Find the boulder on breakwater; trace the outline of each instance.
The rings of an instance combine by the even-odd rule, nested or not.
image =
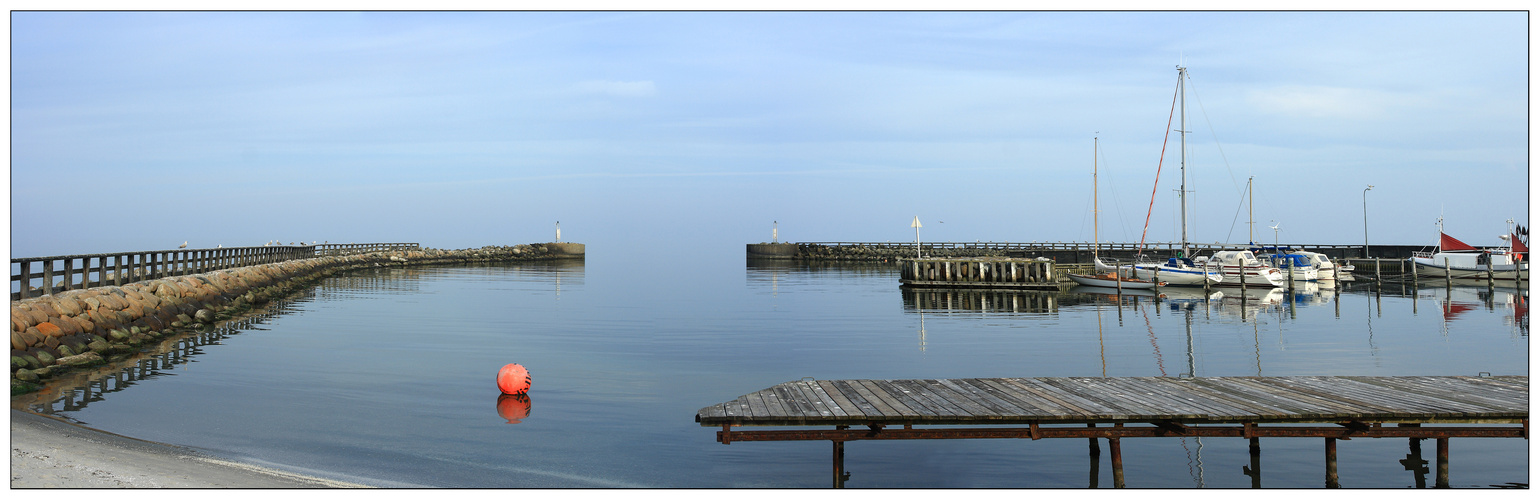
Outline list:
[[[13,395],[36,390],[35,382],[52,374],[55,369],[104,363],[104,358],[132,354],[146,344],[178,333],[207,327],[294,292],[332,274],[353,269],[394,266],[571,259],[584,257],[584,245],[575,243],[548,243],[451,250],[425,248],[418,250],[317,257],[220,270],[207,273],[168,277],[126,284],[68,291],[11,302],[11,366]]]

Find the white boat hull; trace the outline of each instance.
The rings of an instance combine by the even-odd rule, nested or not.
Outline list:
[[[1206,283],[1211,286],[1217,285],[1222,281],[1222,277],[1217,273],[1209,272],[1202,268],[1192,268],[1184,269],[1174,268],[1164,265],[1147,264],[1132,266],[1134,274],[1138,278],[1151,281],[1158,280],[1172,286],[1202,286]]]
[[[1414,257],[1410,259],[1418,276],[1423,277],[1443,278],[1447,276],[1453,279],[1474,279],[1485,280],[1488,276],[1488,266],[1479,266],[1468,263],[1457,264],[1452,260],[1447,265],[1441,258]],[[1512,281],[1516,279],[1528,280],[1528,262],[1521,262],[1517,264],[1493,264],[1490,269],[1492,279]]]
[[[1130,289],[1152,289],[1156,287],[1156,283],[1142,280],[1136,281],[1126,278],[1116,278],[1106,275],[1083,275],[1071,273],[1067,275],[1075,282],[1081,285],[1088,286]]]

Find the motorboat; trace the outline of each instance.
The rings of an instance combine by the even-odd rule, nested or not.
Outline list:
[[[1504,248],[1477,248],[1444,233],[1441,218],[1438,224],[1440,228],[1440,242],[1437,252],[1422,251],[1414,252],[1410,260],[1418,276],[1427,276],[1439,278],[1448,277],[1455,279],[1486,279],[1503,280],[1528,279],[1527,246],[1514,233],[1507,236],[1511,246]]]
[[[1340,265],[1334,262],[1324,254],[1317,252],[1313,252],[1300,250],[1295,253],[1306,256],[1317,271],[1319,280],[1350,280],[1353,266],[1345,263]]]
[[[1262,262],[1249,250],[1222,250],[1209,257],[1195,257],[1194,262],[1203,266],[1211,272],[1221,275],[1222,280],[1217,284],[1223,286],[1258,286],[1282,287],[1287,286],[1287,278],[1281,271]]]
[[[1288,247],[1255,247],[1250,250],[1259,257],[1265,260],[1273,267],[1283,271],[1286,280],[1291,279],[1295,281],[1316,281],[1319,277],[1319,272],[1311,258]]]

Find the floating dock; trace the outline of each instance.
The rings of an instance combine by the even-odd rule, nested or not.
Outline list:
[[[1251,439],[1252,471],[1259,470],[1259,437],[1316,437],[1325,439],[1326,487],[1337,487],[1335,441],[1356,438],[1411,438],[1415,450],[1419,439],[1438,440],[1437,486],[1448,486],[1448,439],[1452,437],[1528,437],[1528,376],[1465,377],[1461,376],[1303,376],[1299,377],[1065,377],[884,380],[804,380],[789,382],[700,409],[694,419],[704,427],[719,427],[717,442],[824,440],[834,442],[834,487],[841,487],[848,476],[843,469],[844,442],[863,440],[1012,438],[1089,438],[1093,457],[1100,455],[1096,438],[1109,440],[1115,487],[1124,487],[1120,439],[1135,437],[1237,437]],[[738,430],[740,426],[834,426],[830,429]],[[1253,477],[1253,487],[1260,487],[1260,475]],[[916,429],[916,425],[949,427]]]
[[[987,257],[973,258],[932,258],[906,259],[900,262],[900,286],[915,287],[971,288],[1022,289],[1055,290],[1059,288],[1058,277],[1054,269],[1054,263],[1046,260]]]

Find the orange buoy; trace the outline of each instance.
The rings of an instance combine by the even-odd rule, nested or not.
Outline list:
[[[529,373],[526,368],[517,363],[505,365],[498,373],[496,381],[499,388],[504,394],[526,394],[531,385],[531,378]]]

